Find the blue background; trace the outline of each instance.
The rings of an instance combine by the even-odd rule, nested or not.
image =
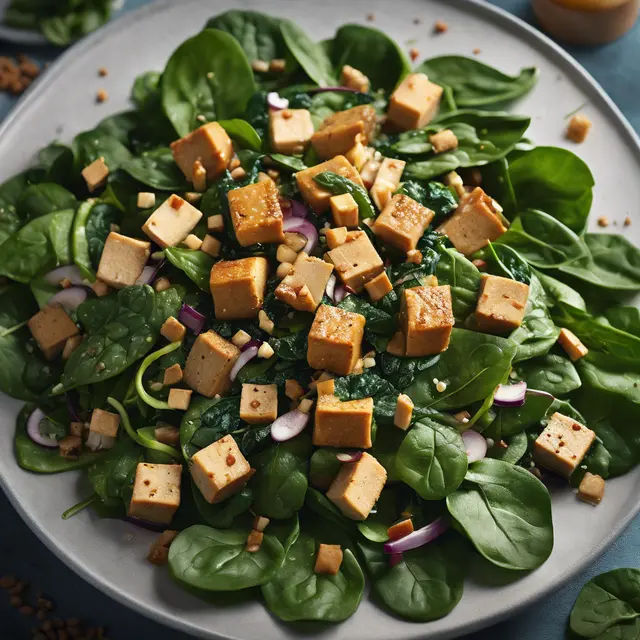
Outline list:
[[[175,640],[186,636],[160,626],[114,602],[75,575],[41,544],[16,513],[4,495],[0,492],[0,575],[12,574],[32,582],[35,588],[43,591],[56,601],[58,615],[62,617],[82,617],[93,625],[107,625],[111,640],[131,640],[152,637],[156,640]],[[519,640],[560,640],[565,638],[567,619],[573,603],[582,585],[593,576],[617,567],[640,567],[637,552],[640,543],[640,518],[635,520],[627,530],[596,563],[556,593],[508,621],[468,637],[464,640],[486,640],[500,638]],[[568,47],[568,51],[583,64],[615,101],[635,128],[640,131],[640,92],[637,81],[638,62],[640,58],[640,21],[630,33],[615,43],[599,48]],[[23,617],[8,605],[8,598],[0,592],[0,637],[15,639],[29,638],[36,619]],[[0,43],[0,56],[26,52],[41,62],[52,61],[60,51],[52,48],[24,48]],[[506,9],[535,25],[528,0],[496,0],[492,3]],[[16,101],[5,94],[0,94],[0,117],[4,117]],[[127,0],[125,11],[145,4],[150,0]]]

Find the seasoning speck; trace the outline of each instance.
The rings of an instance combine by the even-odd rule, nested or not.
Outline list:
[[[481,49],[477,48],[474,48],[473,50],[473,54],[475,55],[479,55],[481,53]]]
[[[108,94],[106,90],[102,89],[101,89],[97,92],[96,97],[96,101],[99,103],[103,103],[107,101],[108,99]]]
[[[414,47],[410,49],[409,54],[411,60],[414,61],[419,57],[419,50],[416,48]]]
[[[447,23],[443,21],[439,20],[437,20],[434,24],[434,32],[437,33],[443,33],[447,32],[449,28]]]
[[[366,16],[367,21],[371,22],[375,21],[375,14],[373,13],[371,13]]]
[[[98,69],[98,75],[101,77],[106,77],[108,74],[108,69],[104,67],[102,67]]]
[[[624,221],[623,225],[626,227],[630,226],[632,222],[631,218],[628,216],[627,216]]]

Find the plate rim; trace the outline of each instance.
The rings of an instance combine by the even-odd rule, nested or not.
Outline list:
[[[0,485],[12,506],[41,542],[58,558],[81,578],[118,603],[170,628],[214,640],[232,640],[232,636],[222,635],[213,630],[205,630],[176,614],[168,612],[164,607],[133,601],[99,574],[86,567],[67,549],[56,544],[23,506],[18,495],[6,480],[0,466]],[[608,112],[610,121],[624,131],[626,140],[632,143],[634,152],[640,163],[640,137],[620,109],[593,76],[573,57],[549,37],[517,16],[484,0],[434,0],[455,5],[464,11],[498,19],[505,24],[526,35],[528,42],[534,41],[543,53],[556,64],[569,68],[575,80],[579,79],[595,92]],[[603,554],[624,531],[640,511],[640,496],[628,513],[616,523],[607,536],[584,554],[559,577],[519,602],[468,621],[453,630],[438,632],[437,637],[443,640],[468,634],[489,627],[514,616],[541,599],[560,589]],[[67,62],[106,39],[118,30],[122,21],[137,22],[165,10],[174,4],[173,0],[157,0],[119,16],[93,33],[69,47],[56,59],[42,79],[27,90],[0,125],[0,137],[13,127],[22,110],[30,106],[66,70]],[[186,0],[193,5],[203,0]]]

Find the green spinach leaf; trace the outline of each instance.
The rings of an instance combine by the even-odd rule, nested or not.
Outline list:
[[[280,30],[289,53],[300,66],[311,80],[321,87],[328,86],[336,86],[338,82],[333,73],[331,61],[323,46],[311,40],[302,29],[290,20],[282,20],[280,24]]]
[[[164,252],[166,257],[172,265],[182,271],[202,290],[208,292],[210,291],[209,283],[210,273],[214,263],[214,259],[203,251],[197,250],[193,250],[177,247],[168,247]]]

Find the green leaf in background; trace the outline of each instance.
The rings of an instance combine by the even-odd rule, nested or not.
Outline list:
[[[518,378],[526,381],[529,388],[540,390],[558,396],[565,395],[581,387],[580,378],[573,364],[566,356],[549,353],[538,357],[517,363],[514,368]]]
[[[123,170],[133,178],[143,184],[162,191],[187,191],[191,186],[186,180],[183,174],[176,164],[169,148],[160,148],[152,151],[145,152],[141,156],[132,158],[122,166]]]
[[[463,324],[467,317],[475,310],[481,279],[481,274],[475,265],[462,254],[452,248],[446,248],[442,254],[436,269],[436,275],[441,286],[447,284],[451,287],[452,307],[456,323]]]
[[[183,271],[202,290],[207,292],[210,291],[209,284],[210,273],[214,263],[214,259],[203,251],[197,250],[193,250],[177,247],[168,247],[164,252],[166,257],[173,266]]]
[[[262,141],[260,136],[250,124],[244,120],[236,118],[228,120],[220,120],[219,123],[225,130],[230,137],[239,144],[242,149],[250,149],[259,152],[262,147]]]
[[[76,208],[78,204],[74,195],[66,189],[56,184],[48,183],[42,183],[29,186],[22,193],[16,203],[16,210],[21,218],[31,220],[53,212]]]
[[[312,81],[321,87],[330,86],[336,86],[338,82],[334,75],[331,61],[323,46],[310,39],[303,30],[290,20],[281,20],[280,28],[288,51]]]
[[[127,147],[112,134],[97,128],[78,134],[74,139],[72,145],[75,160],[74,169],[78,175],[86,167],[99,158],[103,158],[111,174],[124,165],[130,160],[131,154]]]

